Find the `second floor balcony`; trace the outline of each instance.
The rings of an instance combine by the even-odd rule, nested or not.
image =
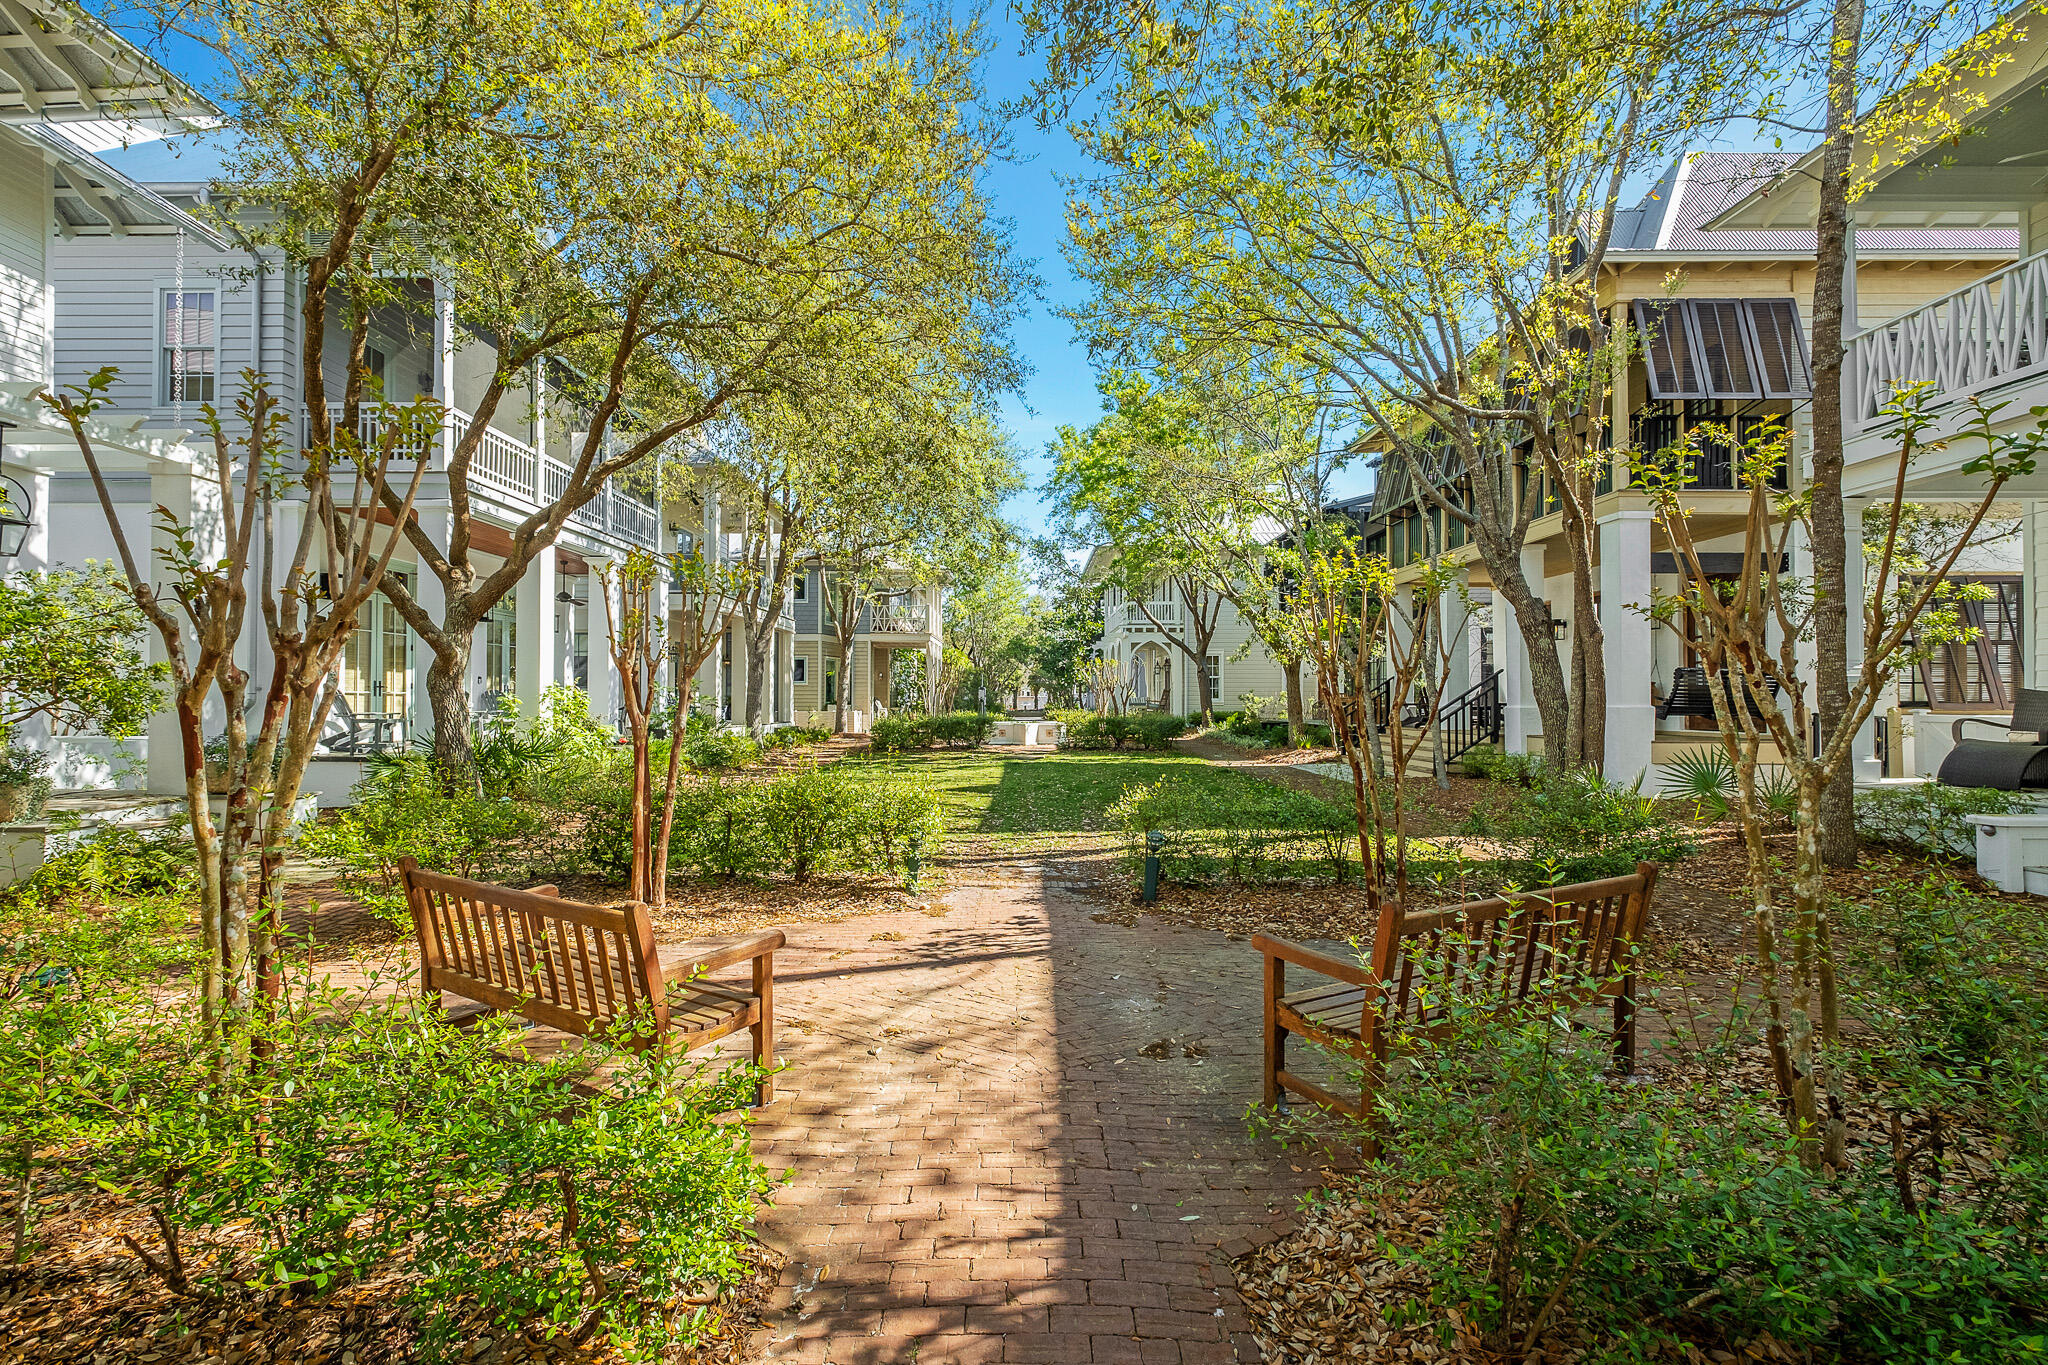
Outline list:
[[[1155,622],[1161,628],[1176,629],[1181,625],[1181,604],[1176,601],[1150,601],[1143,603],[1132,601],[1113,609],[1110,617],[1112,624],[1128,629],[1152,629]]]
[[[921,603],[878,602],[869,607],[867,629],[875,633],[923,634],[929,631],[931,620],[929,607]]]
[[[1916,383],[1931,383],[1930,408],[2048,378],[2048,253],[2041,252],[1855,337],[1846,348],[1844,385],[1845,422],[1852,435],[1881,429],[1887,424],[1881,410],[1899,388]],[[2034,394],[2014,405],[2022,409],[2048,395]]]
[[[508,434],[487,427],[474,450],[469,476],[473,486],[501,495],[522,513],[552,502],[569,486],[571,466]],[[596,496],[572,512],[567,519],[571,526],[634,546],[659,550],[660,519],[654,505],[607,480]],[[394,459],[420,459],[445,442],[448,451],[468,437],[474,420],[470,414],[456,408],[449,413],[451,428],[431,437],[406,441],[394,453]],[[376,412],[366,410],[359,415],[358,434],[365,444],[375,443],[383,426]],[[329,404],[331,420],[340,421],[341,404]]]

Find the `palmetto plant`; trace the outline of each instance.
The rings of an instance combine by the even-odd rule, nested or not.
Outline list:
[[[1732,811],[1737,779],[1733,765],[1725,754],[1713,749],[1699,749],[1686,752],[1665,766],[1665,779],[1660,793],[1665,797],[1693,800],[1695,818],[1726,819]]]

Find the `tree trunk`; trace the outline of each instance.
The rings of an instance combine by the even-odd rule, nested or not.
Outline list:
[[[1813,381],[1811,483],[1813,504],[1810,526],[1815,588],[1816,708],[1824,747],[1842,722],[1849,698],[1848,635],[1853,626],[1848,613],[1847,574],[1852,568],[1842,491],[1844,429],[1842,411],[1843,341],[1857,324],[1845,314],[1845,272],[1848,268],[1849,207],[1847,202],[1865,0],[1835,0],[1827,81],[1828,125],[1819,178],[1812,350]],[[1842,764],[1823,789],[1818,809],[1820,851],[1829,866],[1854,866],[1858,850],[1853,818],[1854,762]]]
[[[771,598],[758,623],[752,624],[746,634],[748,672],[745,717],[747,728],[758,737],[774,719],[763,715],[768,671],[768,661],[772,653],[777,616],[771,612],[775,601]]]
[[[434,655],[427,674],[427,694],[433,717],[433,751],[435,764],[445,784],[474,781],[474,763],[467,678],[471,641],[470,631],[436,631],[437,639],[426,639]]]
[[[851,633],[845,633],[838,641],[839,649],[835,720],[835,733],[845,733],[850,699],[854,640]],[[870,729],[874,717],[870,715]]]
[[[1299,660],[1283,660],[1282,665],[1290,743],[1293,747],[1303,747],[1305,722],[1305,710]]]

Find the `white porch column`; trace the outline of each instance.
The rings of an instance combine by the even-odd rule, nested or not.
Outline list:
[[[412,642],[412,698],[408,739],[430,733],[436,724],[428,689],[428,675],[436,656],[425,642],[413,637]],[[415,602],[427,616],[437,621],[443,619],[445,596],[441,579],[422,562],[413,574],[410,589]],[[445,548],[448,542],[447,529],[448,518],[445,510],[427,509],[418,513],[422,526],[438,546]]]
[[[1847,672],[1852,690],[1863,666],[1865,655],[1865,601],[1864,562],[1860,551],[1862,518],[1868,499],[1850,498],[1843,501],[1849,551],[1845,590],[1845,604],[1848,620],[1847,643]],[[1871,715],[1859,729],[1848,760],[1848,770],[1855,782],[1873,782],[1884,775],[1876,754],[1876,720],[1892,707],[1897,688],[1895,682],[1886,688],[1873,707]]]
[[[2030,688],[2041,688],[2048,677],[2048,500],[2029,500],[2022,505],[2022,556],[2023,684]]]
[[[599,576],[599,563],[593,562],[589,590],[587,637],[589,657],[589,685],[587,691],[591,712],[603,725],[613,725],[621,699],[619,682],[610,653],[610,638],[606,621],[615,619],[619,606],[616,563],[610,563],[608,576]],[[611,606],[609,615],[605,605],[608,600]]]
[[[1651,527],[1654,514],[1647,509],[1624,509],[1599,522],[1600,569],[1600,609],[1607,691],[1604,766],[1607,781],[1627,784],[1651,768],[1655,727],[1652,623],[1643,611],[1652,597]]]
[[[1477,683],[1471,649],[1472,606],[1468,606],[1469,585],[1463,594],[1454,586],[1440,594],[1440,629],[1446,633],[1450,647],[1446,663],[1446,673],[1443,700],[1449,701],[1463,694]]]
[[[558,577],[556,553],[550,548],[537,555],[529,565],[517,589],[516,616],[515,681],[522,716],[532,720],[540,715],[543,692],[562,678],[556,671],[562,651],[556,638]]]
[[[218,559],[227,545],[216,486],[196,471],[179,466],[167,466],[150,472],[150,505],[167,509],[176,521],[191,528],[200,559]],[[153,714],[148,722],[147,790],[154,794],[183,797],[187,791],[183,743],[174,706],[167,703]],[[167,578],[160,566],[158,552],[171,548],[166,530],[152,517],[147,564],[137,564],[161,590]],[[204,736],[210,738],[223,732],[226,721],[216,696],[209,697],[201,718]],[[147,634],[149,662],[168,662],[169,654],[161,638],[153,630]]]
[[[457,441],[454,416],[456,404],[455,381],[455,360],[457,337],[452,285],[438,278],[433,283],[435,357],[434,396],[443,406],[440,440],[442,465],[445,469],[452,461]]]
[[[1505,725],[1502,748],[1511,753],[1528,752],[1527,737],[1541,731],[1541,719],[1534,700],[1530,677],[1530,646],[1520,628],[1518,619],[1503,597],[1495,596],[1500,609],[1494,637],[1496,654],[1502,670]],[[1520,569],[1532,589],[1540,598],[1545,592],[1544,551],[1542,544],[1525,545],[1520,554]],[[1538,647],[1555,648],[1546,638]]]

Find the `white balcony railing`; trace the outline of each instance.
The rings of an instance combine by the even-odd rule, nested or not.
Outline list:
[[[542,454],[523,441],[488,427],[476,446],[469,469],[473,483],[508,496],[517,503],[531,507],[554,501],[569,486],[570,466]],[[571,524],[651,549],[659,549],[659,515],[650,503],[617,487],[608,479],[596,496],[568,516]],[[375,412],[364,411],[358,417],[359,436],[366,444],[376,441],[382,427]],[[438,442],[438,437],[406,442],[404,448],[394,451],[394,458],[409,459],[427,455]],[[453,411],[454,439],[459,442],[468,435],[473,418],[459,409]],[[342,404],[329,404],[332,421],[340,419]]]
[[[895,633],[923,633],[928,630],[930,619],[929,607],[921,604],[878,604],[872,606],[870,610],[869,629],[874,632]]]
[[[1844,403],[1846,424],[1854,431],[1878,424],[1881,408],[1901,386],[1926,380],[1934,385],[1931,402],[1958,401],[1976,391],[2048,371],[2048,252],[2029,258],[1854,338],[1847,347]]]
[[[1181,623],[1181,607],[1177,601],[1152,601],[1147,603],[1127,602],[1122,606],[1122,624],[1128,628],[1150,628],[1155,621],[1163,628],[1178,628]]]

